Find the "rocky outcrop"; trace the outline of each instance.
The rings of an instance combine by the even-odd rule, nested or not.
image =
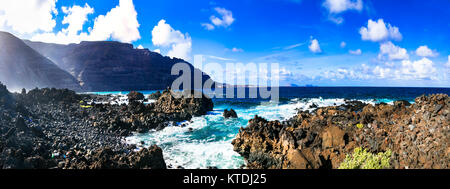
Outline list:
[[[162,149],[155,145],[148,148],[144,148],[136,152],[132,152],[124,153],[116,152],[109,148],[103,148],[90,153],[86,156],[79,156],[85,153],[78,151],[71,151],[67,152],[66,158],[59,164],[58,163],[59,168],[72,169],[112,169],[116,168],[127,169],[165,169],[167,168],[165,163],[163,157]]]
[[[127,95],[129,102],[131,102],[140,100],[144,100],[145,98],[143,94],[139,92],[133,91],[132,91]]]
[[[5,86],[0,84],[0,168],[9,169],[40,169],[59,168],[90,169],[113,168],[162,169],[166,168],[160,147],[155,146],[135,152],[136,146],[123,143],[121,133],[112,132],[106,127],[95,126],[95,117],[101,117],[102,112],[112,112],[123,107],[118,105],[88,105],[79,101],[89,101],[96,95],[79,95],[70,90],[48,89],[34,89],[27,93],[13,94],[9,93]],[[120,124],[121,118],[118,122],[111,122],[111,124]],[[123,114],[132,114],[125,109]]]
[[[14,106],[15,102],[15,101],[12,97],[11,93],[7,90],[6,86],[4,85],[0,82],[0,107],[7,108],[12,108]]]
[[[152,104],[156,112],[161,112],[167,114],[175,114],[179,115],[180,119],[189,120],[192,116],[196,116],[205,115],[209,111],[213,110],[214,105],[210,97],[207,96],[201,92],[197,91],[189,91],[177,92],[170,90],[165,90],[162,94],[154,104]]]
[[[81,88],[78,82],[74,77],[64,70],[60,68],[47,58],[43,56],[28,46],[21,40],[11,34],[4,32],[0,32],[0,81],[4,84],[11,90],[19,91],[23,88],[31,89],[37,87],[69,88],[75,90],[80,90]]]
[[[19,95],[17,95],[17,98],[19,98],[21,102],[28,105],[33,104],[38,104],[59,103],[65,103],[70,104],[74,103],[78,103],[87,95],[80,95],[75,93],[74,91],[66,89],[44,88],[40,89],[36,88],[31,90],[27,93],[23,93]]]
[[[231,110],[225,109],[223,114],[224,118],[236,118],[238,117],[236,112],[234,111],[236,110],[230,109]]]
[[[155,100],[159,99],[160,96],[161,98],[161,94],[162,95],[160,91],[156,91],[156,92],[149,95],[148,94],[148,99]]]
[[[401,169],[406,168],[439,168],[444,169],[450,167],[450,150],[448,134],[450,130],[450,98],[443,94],[417,97],[413,105],[400,100],[392,105],[383,104],[371,105],[353,102],[345,105],[320,108],[312,112],[301,111],[293,118],[287,121],[270,121],[257,117],[249,121],[249,126],[240,130],[238,136],[233,141],[234,149],[246,159],[248,168],[282,168],[305,169],[338,168],[343,159],[357,147],[363,147],[373,153],[382,152],[392,150],[391,168]]]
[[[92,111],[97,112],[90,119],[95,127],[107,128],[108,131],[119,133],[123,136],[129,135],[132,132],[138,132],[142,133],[153,129],[160,130],[169,125],[173,125],[179,122],[189,120],[194,116],[201,116],[212,110],[214,106],[212,100],[200,92],[196,92],[200,98],[196,98],[193,91],[180,92],[176,92],[169,90],[165,90],[161,95],[156,102],[147,105],[137,101],[130,102],[128,105],[113,106],[100,104],[94,105]],[[183,94],[187,96],[181,98],[177,98],[172,94]]]

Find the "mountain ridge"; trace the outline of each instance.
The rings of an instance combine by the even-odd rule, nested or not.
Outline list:
[[[0,31],[0,81],[6,85],[7,85],[10,90],[19,90],[23,88],[29,89],[37,87],[69,88],[75,90],[82,90],[75,78],[65,71],[57,66],[50,60],[46,58],[36,51],[27,45],[20,39],[9,33]]]
[[[25,43],[37,51],[55,62],[56,65],[72,74],[80,83],[84,90],[89,91],[121,91],[166,89],[179,76],[170,74],[173,65],[180,62],[187,63],[192,71],[191,77],[195,71],[203,73],[203,83],[211,77],[195,68],[188,62],[181,59],[167,57],[155,52],[150,51],[147,49],[135,49],[132,44],[124,43],[113,41],[84,41],[77,44],[64,45],[39,42],[33,42],[28,40],[24,40]]]
[[[28,40],[22,40],[7,32],[0,32],[0,82],[4,83],[9,89],[18,90],[22,88],[30,89],[38,87],[66,88],[80,92],[93,91],[120,91],[143,90],[160,90],[171,86],[172,82],[180,76],[178,75],[171,75],[172,66],[181,62],[187,64],[191,70],[191,76],[193,79],[194,73],[202,73],[202,83],[210,79],[209,75],[193,67],[189,62],[176,58],[172,58],[144,49],[137,49],[131,44],[114,41],[84,41],[77,44],[70,44],[66,45],[40,42],[35,42]]]

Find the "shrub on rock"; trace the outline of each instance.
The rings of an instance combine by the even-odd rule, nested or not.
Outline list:
[[[359,148],[355,148],[355,149],[352,155],[348,155],[338,168],[341,169],[387,169],[391,167],[390,164],[391,150],[389,150],[383,153],[373,154],[364,149],[360,147]]]

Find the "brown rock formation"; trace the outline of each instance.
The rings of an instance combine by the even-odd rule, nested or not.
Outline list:
[[[338,168],[346,155],[352,152],[355,147],[363,147],[374,153],[392,150],[391,164],[392,168],[450,168],[450,151],[448,134],[450,127],[450,98],[443,94],[418,97],[412,105],[404,101],[396,101],[394,105],[380,104],[374,106],[361,104],[336,106],[320,108],[313,112],[299,112],[297,116],[285,122],[273,121],[267,121],[261,118],[257,117],[249,121],[249,126],[240,130],[235,140],[233,140],[234,149],[248,161],[248,168],[292,168],[296,169],[315,168]]]

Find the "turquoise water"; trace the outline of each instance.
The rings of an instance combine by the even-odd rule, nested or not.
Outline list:
[[[249,120],[258,115],[269,120],[283,120],[288,119],[295,115],[298,109],[307,110],[311,110],[310,105],[315,104],[320,107],[344,104],[346,99],[359,100],[364,102],[373,104],[382,102],[387,103],[391,103],[395,100],[403,99],[413,102],[414,98],[423,94],[443,93],[450,94],[450,89],[408,88],[368,88],[346,87],[319,87],[305,88],[299,87],[297,88],[280,88],[280,99],[279,103],[275,103],[262,99],[250,99],[246,98],[238,99],[213,99],[214,105],[214,110],[203,116],[195,117],[190,121],[167,127],[161,131],[157,131],[141,134],[135,134],[125,139],[127,143],[137,144],[139,147],[146,147],[150,145],[156,144],[163,149],[164,158],[167,164],[172,168],[176,168],[180,166],[193,169],[200,168],[206,168],[210,166],[216,167],[222,169],[229,169],[238,168],[245,163],[243,158],[233,150],[231,142],[235,137],[241,127],[246,127]],[[224,109],[233,108],[237,113],[239,118],[235,119],[224,119],[222,115]],[[127,92],[110,92],[92,93],[95,94],[110,94],[120,96],[124,99]],[[147,95],[156,91],[140,91]],[[141,142],[145,143],[141,146]],[[180,125],[187,125],[183,127]]]
[[[249,120],[258,115],[269,120],[282,120],[290,118],[295,115],[298,108],[307,110],[312,103],[322,106],[338,105],[344,103],[344,99],[326,99],[316,98],[303,100],[294,99],[277,104],[268,102],[244,102],[238,103],[234,100],[228,103],[226,101],[216,102],[214,110],[203,116],[193,118],[190,122],[185,122],[186,126],[181,128],[182,122],[177,126],[171,126],[159,131],[142,134],[136,134],[126,139],[127,143],[139,144],[143,141],[145,147],[156,144],[163,149],[165,159],[167,164],[174,168],[180,166],[193,169],[200,168],[206,168],[210,166],[222,169],[231,169],[238,168],[245,163],[241,156],[233,151],[232,141],[235,137],[241,127],[246,127]],[[238,119],[224,119],[222,115],[223,111],[230,108],[234,108],[238,115]]]

